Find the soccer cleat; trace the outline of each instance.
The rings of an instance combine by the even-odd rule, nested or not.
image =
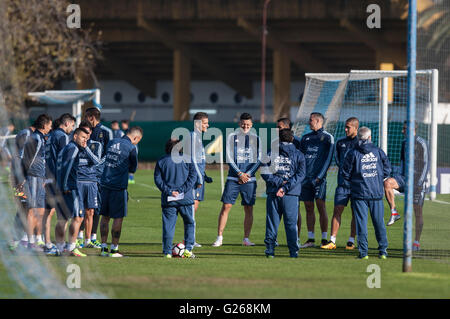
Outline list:
[[[111,251],[109,255],[109,257],[118,258],[123,257],[123,256],[119,251],[118,249],[115,250],[111,249]]]
[[[101,242],[100,242],[97,240],[93,241],[92,239],[91,242],[93,244],[94,248],[101,249]]]
[[[90,243],[84,245],[84,248],[97,248],[92,242],[88,242]]]
[[[322,239],[321,241],[321,245],[325,245],[328,244],[329,241],[326,239]]]
[[[420,249],[420,244],[418,243],[413,243],[412,250],[413,251],[419,251]]]
[[[380,254],[379,257],[379,259],[386,260],[387,259],[387,255],[383,254]]]
[[[389,221],[388,220],[387,226],[391,226],[393,224],[398,220],[401,218],[400,214],[396,213],[392,214],[391,215]]]
[[[353,250],[355,248],[355,244],[354,243],[349,241],[348,243],[347,241],[346,248],[344,249],[349,250]]]
[[[78,248],[76,248],[70,252],[70,256],[81,257],[86,257],[87,255],[79,251]]]
[[[110,256],[109,251],[107,247],[103,247],[105,248],[101,248],[101,252],[100,256],[104,257],[108,257]]]
[[[172,255],[171,254],[167,254],[163,257],[165,258],[169,258],[168,259],[172,258]]]
[[[202,247],[202,245],[196,242],[194,244],[195,249],[196,248]]]
[[[369,259],[368,255],[364,256],[358,255],[357,259],[364,260],[368,260]]]
[[[255,244],[251,242],[249,241],[251,240],[246,239],[245,241],[244,239],[242,245],[245,246],[255,246]]]
[[[43,252],[43,248],[33,243],[28,243],[28,250],[31,251],[36,252],[38,253]]]
[[[19,241],[11,241],[8,245],[9,250],[12,252],[13,252],[17,249],[19,245]]]
[[[332,250],[336,249],[336,244],[331,241],[327,242],[325,245],[321,245],[321,247],[320,248],[328,250]]]
[[[186,249],[183,254],[184,257],[187,258],[196,258],[196,256],[190,251],[189,251]]]
[[[45,254],[48,256],[61,256],[61,252],[59,251],[55,245],[54,245],[49,249],[50,248],[46,248]]]
[[[266,258],[273,259],[271,258],[275,258],[275,256],[273,255],[266,254]]]
[[[213,247],[217,247],[222,246],[222,241],[221,239],[217,239],[212,245]]]
[[[135,180],[133,179],[134,180],[129,179],[128,182],[128,184],[135,184]]]
[[[45,243],[41,240],[37,242],[36,241],[36,245],[42,248],[45,247]]]
[[[315,240],[313,239],[309,239],[299,248],[304,248],[315,247]]]

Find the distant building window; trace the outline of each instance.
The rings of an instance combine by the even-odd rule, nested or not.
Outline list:
[[[168,92],[164,92],[161,97],[163,102],[165,103],[169,102],[170,98],[170,94]]]
[[[146,95],[142,92],[141,91],[138,95],[138,100],[140,103],[144,103],[146,99]]]
[[[238,93],[236,93],[234,97],[234,99],[235,103],[239,104],[241,103],[243,98],[241,97],[243,96]]]
[[[217,93],[216,92],[212,92],[214,93],[211,93],[210,98],[209,98],[212,103],[216,103],[218,101],[219,97]]]
[[[120,103],[122,100],[122,94],[119,92],[115,92],[114,97],[114,101],[118,103]]]

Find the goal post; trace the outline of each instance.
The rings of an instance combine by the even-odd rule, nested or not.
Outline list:
[[[335,137],[335,141],[344,136],[344,123],[347,118],[354,116],[360,120],[360,126],[369,126],[372,130],[373,142],[385,151],[395,169],[399,170],[401,142],[404,138],[401,132],[403,123],[407,118],[407,71],[399,70],[386,71],[382,70],[353,70],[348,73],[305,73],[306,80],[303,98],[295,119],[293,129],[298,137],[310,131],[308,124],[309,115],[313,112],[320,112],[325,116],[324,129]],[[429,199],[435,200],[436,196],[437,174],[437,146],[438,70],[417,70],[416,101],[416,115],[415,120],[419,124],[417,133],[428,142],[430,154],[430,162],[428,184]],[[332,199],[336,185],[337,166],[332,164],[328,172],[327,185],[327,199]],[[393,90],[391,102],[389,99],[389,90]],[[389,79],[392,79],[391,85]]]

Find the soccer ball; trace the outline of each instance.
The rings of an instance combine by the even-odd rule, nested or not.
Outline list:
[[[185,245],[181,242],[176,244],[175,244],[172,249],[172,256],[175,257],[181,257],[182,259],[185,249]]]

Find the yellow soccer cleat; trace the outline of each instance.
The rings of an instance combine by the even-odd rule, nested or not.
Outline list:
[[[346,249],[347,250],[353,250],[355,248],[355,244],[351,242],[347,242]]]
[[[331,241],[330,240],[327,244],[321,245],[320,249],[321,247],[321,249],[332,250],[336,249],[336,244]]]

